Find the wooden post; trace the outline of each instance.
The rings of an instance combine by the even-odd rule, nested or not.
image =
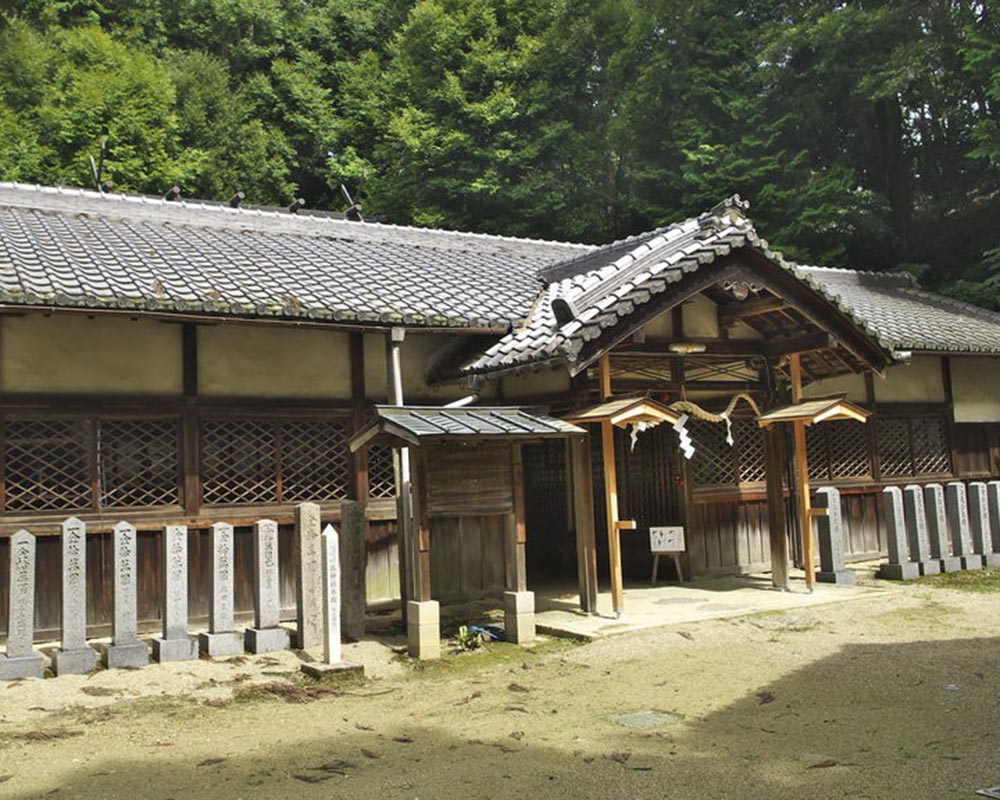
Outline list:
[[[513,510],[506,532],[506,542],[507,576],[506,587],[508,591],[522,592],[527,591],[525,501],[523,471],[523,459],[521,445],[516,444],[511,446],[511,456],[513,496]]]
[[[411,509],[414,504],[412,496],[409,448],[393,449],[393,461],[396,490],[396,508],[397,516],[399,575],[402,619],[406,622],[408,601],[416,598],[414,592],[414,555]],[[390,403],[401,407],[404,403],[401,367],[401,345],[405,337],[405,328],[391,328],[386,338],[387,396]]]
[[[569,438],[568,475],[573,494],[573,506],[580,600],[581,609],[588,613],[596,613],[598,588],[595,529],[594,524],[593,481],[589,437],[574,437]]]
[[[784,493],[784,432],[779,425],[772,425],[764,430],[765,460],[767,495],[768,525],[773,587],[788,591],[788,545],[786,533],[786,512]]]
[[[411,493],[414,553],[412,569],[413,577],[413,600],[422,602],[431,600],[431,571],[430,558],[431,534],[428,511],[428,500],[426,466],[426,455],[422,448],[409,448]]]
[[[812,512],[809,482],[806,431],[805,422],[794,421],[795,474],[798,497],[800,526],[802,541],[802,554],[807,590],[812,591],[814,584],[814,556],[812,526]],[[800,354],[794,353],[789,356],[790,363],[792,402],[797,403],[802,401],[802,376]]]
[[[199,380],[197,326],[191,322],[182,325],[182,358],[184,409],[182,413],[183,477],[184,511],[190,515],[196,514],[201,507],[200,453],[199,418],[197,408],[198,386]]]
[[[352,332],[350,336],[350,354],[353,413],[353,429],[356,434],[364,427],[367,401],[366,394],[364,351],[364,333]],[[368,448],[364,446],[352,454],[352,468],[353,478],[351,488],[353,499],[366,505],[369,497]]]
[[[602,444],[602,457],[604,470],[605,496],[605,503],[611,579],[612,603],[615,614],[619,615],[623,608],[623,584],[619,527],[618,491],[613,427],[610,420],[603,420],[601,424]],[[602,401],[609,399],[612,395],[611,384],[610,356],[606,354],[599,359],[600,392]]]

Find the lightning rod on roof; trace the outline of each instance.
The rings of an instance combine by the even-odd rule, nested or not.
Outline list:
[[[231,208],[238,208],[245,199],[246,195],[243,191],[238,191],[229,199],[228,203]]]
[[[295,199],[287,208],[288,212],[294,214],[298,213],[298,211],[306,205],[306,200],[300,197]]]
[[[179,186],[174,185],[163,195],[163,200],[169,202],[175,201],[180,199],[181,195],[181,191]]]

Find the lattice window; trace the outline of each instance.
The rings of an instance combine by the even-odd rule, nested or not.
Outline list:
[[[369,496],[373,498],[390,498],[395,496],[396,490],[392,448],[380,445],[375,445],[368,448],[368,466]]]
[[[204,502],[211,504],[238,503],[277,502],[277,460],[275,426],[271,420],[204,420],[201,427],[202,475],[202,493]]]
[[[349,475],[346,424],[339,420],[212,419],[203,421],[201,431],[203,500],[208,504],[232,504],[319,501],[346,497]]]
[[[741,483],[759,483],[766,481],[766,472],[764,438],[763,431],[755,419],[738,419],[733,421],[732,430],[739,461],[739,478]]]
[[[856,477],[871,477],[872,473],[867,433],[864,424],[853,420],[840,420],[813,425],[807,428],[807,440],[810,478],[822,481]]]
[[[346,497],[349,478],[349,467],[347,455],[347,426],[341,422],[319,421],[287,421],[280,426],[281,444],[282,482],[281,492],[283,501],[319,501]]]
[[[946,420],[941,416],[925,416],[921,417],[883,417],[878,420],[878,438],[881,472],[884,477],[901,477],[941,475],[951,473],[950,445]]]
[[[101,490],[100,504],[105,507],[138,507],[175,504],[180,500],[178,420],[110,420],[97,422],[99,479]]]
[[[693,479],[696,485],[704,486],[723,485],[732,485],[736,480],[736,470],[734,460],[734,449],[726,441],[726,425],[691,419],[688,424],[696,449],[691,462]]]
[[[8,420],[4,426],[4,439],[6,511],[34,511],[83,509],[92,506],[92,487],[88,446],[91,433],[84,420],[26,420]]]
[[[881,474],[886,477],[896,477],[913,475],[910,445],[910,438],[909,421],[905,418],[891,418],[879,417],[877,421],[878,429],[878,448]]]
[[[918,417],[911,420],[914,475],[931,475],[947,473],[951,470],[950,448],[946,420],[941,417]]]

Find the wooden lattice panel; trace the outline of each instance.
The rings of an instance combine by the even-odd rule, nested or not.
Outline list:
[[[823,481],[857,477],[871,477],[872,473],[867,432],[864,424],[853,420],[837,420],[810,426],[807,430],[809,473],[811,479]]]
[[[713,423],[691,419],[688,424],[696,449],[691,462],[693,478],[696,485],[703,486],[732,485],[736,479],[736,472],[734,462],[734,450],[726,441],[726,425],[719,423]]]
[[[88,423],[81,420],[22,419],[7,421],[4,426],[5,511],[46,511],[83,509],[92,506],[92,486],[90,480],[89,436]]]
[[[282,479],[281,500],[285,502],[341,499],[346,497],[349,478],[349,466],[346,425],[339,421],[295,421],[284,421],[280,426]]]
[[[737,451],[739,463],[739,478],[741,483],[758,483],[766,481],[766,472],[764,438],[763,431],[754,419],[738,419],[733,421],[732,426],[735,447]]]
[[[886,477],[900,477],[912,475],[912,461],[910,447],[910,440],[909,419],[903,418],[880,417],[877,421],[878,431],[877,435],[881,474]]]
[[[100,503],[104,507],[141,507],[179,503],[179,445],[178,420],[110,420],[97,422],[97,458],[101,495]]]
[[[375,445],[368,448],[368,466],[369,496],[373,498],[390,498],[395,496],[396,492],[392,448],[379,445]]]
[[[946,420],[942,417],[916,417],[911,420],[913,463],[914,475],[935,475],[947,473],[951,470],[950,450]]]
[[[276,474],[277,465],[276,434],[274,421],[264,420],[237,419],[233,420],[205,420],[201,427],[202,475],[202,493],[205,504],[228,504],[270,502],[278,502]]]

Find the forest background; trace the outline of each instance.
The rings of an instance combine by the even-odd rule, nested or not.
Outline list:
[[[339,184],[360,195],[367,214],[398,223],[601,243],[704,211],[734,192],[753,200],[752,217],[771,244],[798,261],[872,269],[907,269],[949,294],[1000,310],[1000,22],[989,0],[867,0],[863,2],[746,0],[0,0],[0,180],[93,187],[90,160],[106,145],[102,177],[119,190],[161,194],[175,184],[188,197],[225,199],[241,189],[251,204],[286,204],[299,195],[313,208],[344,210]]]

